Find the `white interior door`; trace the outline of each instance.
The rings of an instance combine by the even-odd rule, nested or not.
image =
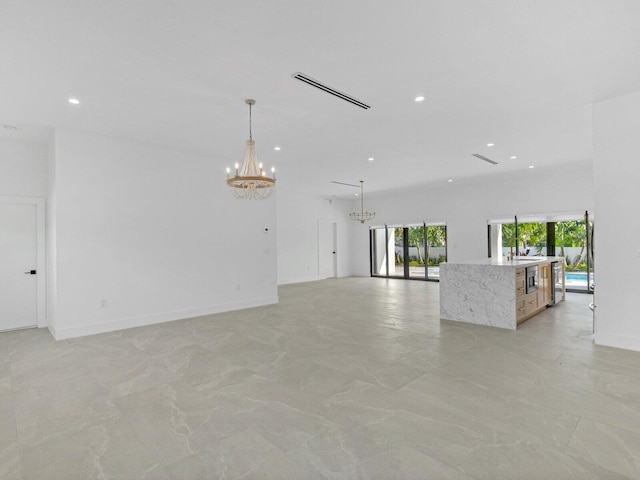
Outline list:
[[[319,258],[319,278],[333,278],[337,277],[337,252],[336,248],[337,238],[337,227],[336,222],[324,221],[319,221],[319,240],[318,244]]]
[[[0,203],[0,331],[37,326],[38,321],[37,268],[37,208],[35,204],[26,204]]]

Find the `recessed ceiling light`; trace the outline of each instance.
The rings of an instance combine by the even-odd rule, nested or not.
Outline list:
[[[368,160],[369,161],[371,162],[374,161],[374,157],[369,157]]]
[[[511,160],[518,158],[515,156],[511,156],[510,159],[513,159]]]
[[[69,98],[68,101],[70,103],[76,105],[80,104],[80,101],[76,98]]]
[[[413,100],[416,102],[421,102],[425,100],[425,97],[423,96],[418,96]]]
[[[488,142],[487,147],[492,147],[496,144],[492,143],[489,143]]]
[[[359,194],[357,193],[354,194],[355,196],[359,196]]]
[[[281,147],[277,146],[273,148],[275,149],[273,150],[280,151],[281,149]]]
[[[451,183],[453,182],[453,179],[449,179],[448,182]]]
[[[3,128],[7,130],[17,130],[17,127],[16,127],[12,125],[3,125]]]
[[[532,169],[536,167],[533,165],[531,165],[527,168]]]

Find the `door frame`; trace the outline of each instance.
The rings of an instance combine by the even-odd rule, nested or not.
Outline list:
[[[331,226],[331,236],[333,245],[332,245],[334,253],[332,258],[333,262],[333,277],[325,277],[328,278],[338,278],[338,262],[337,227],[337,220],[319,219],[318,222],[318,276],[319,278],[322,270],[322,254],[321,250],[322,244],[321,239],[322,233],[321,233],[323,224]]]
[[[0,195],[0,203],[5,204],[24,204],[36,206],[36,268],[38,272],[36,276],[37,301],[37,325],[39,329],[47,326],[46,307],[46,243],[45,230],[46,226],[45,215],[45,199],[38,197],[30,197],[6,196]]]

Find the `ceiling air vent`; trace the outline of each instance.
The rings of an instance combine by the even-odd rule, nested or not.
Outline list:
[[[292,75],[292,77],[339,98],[366,110],[372,107],[364,103],[349,95],[339,91],[312,78],[300,72],[297,72]]]
[[[488,158],[476,153],[477,154],[472,154],[473,156],[485,161],[494,165],[496,165],[499,163]]]

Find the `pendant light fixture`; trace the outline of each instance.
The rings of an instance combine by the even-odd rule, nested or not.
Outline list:
[[[360,193],[361,207],[361,211],[359,212],[354,211],[349,214],[352,219],[361,222],[359,223],[364,223],[369,220],[373,219],[375,216],[375,212],[364,211],[363,200],[363,185],[364,181],[360,179],[360,187],[361,191]]]
[[[254,99],[248,99],[244,101],[249,107],[249,139],[246,144],[244,160],[241,167],[236,162],[234,176],[232,177],[230,168],[226,168],[227,176],[227,185],[231,187],[235,198],[252,199],[257,199],[261,200],[269,197],[275,185],[275,167],[271,168],[272,177],[268,177],[264,171],[262,163],[258,162],[255,150],[255,142],[252,138],[252,106],[256,103]]]

